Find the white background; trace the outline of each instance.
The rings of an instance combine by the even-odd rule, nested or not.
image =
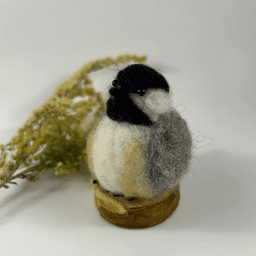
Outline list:
[[[52,94],[58,85],[84,64],[93,59],[127,53],[147,54],[148,58],[147,64],[161,71],[172,87],[174,104],[188,123],[192,131],[196,147],[195,156],[191,170],[181,183],[181,200],[175,213],[163,223],[151,228],[140,230],[128,230],[114,226],[101,218],[94,203],[94,192],[89,182],[90,174],[61,177],[52,177],[52,173],[45,172],[36,183],[20,180],[8,190],[0,189],[0,255],[112,255],[215,255],[256,255],[256,107],[256,0],[159,0],[135,1],[95,0],[91,1],[73,0],[46,0],[42,1],[22,0],[0,0],[0,143],[7,143],[28,118],[32,111],[44,103]],[[95,86],[102,91],[111,83],[116,70],[107,69],[100,79],[95,76]]]

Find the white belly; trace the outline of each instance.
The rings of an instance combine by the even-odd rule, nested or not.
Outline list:
[[[124,170],[124,157],[125,153],[130,145],[132,141],[140,141],[140,143],[148,143],[149,139],[148,132],[148,127],[139,125],[131,125],[127,123],[121,123],[111,120],[106,114],[99,124],[96,130],[94,143],[92,148],[93,162],[94,172],[96,177],[101,185],[107,190],[117,193],[121,193],[119,185],[120,183],[121,175]]]

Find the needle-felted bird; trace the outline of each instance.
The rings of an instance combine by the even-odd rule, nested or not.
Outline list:
[[[102,115],[97,124],[91,132],[88,138],[87,145],[88,164],[94,178],[94,183],[99,183],[107,192],[111,193],[115,196],[122,196],[132,201],[134,197],[143,198],[151,198],[173,188],[179,183],[180,179],[188,170],[191,158],[192,140],[191,135],[186,122],[172,106],[170,88],[166,80],[160,73],[146,65],[140,64],[133,64],[119,71],[109,90],[109,98],[106,105],[106,110]]]

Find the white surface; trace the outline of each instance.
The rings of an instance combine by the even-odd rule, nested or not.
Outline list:
[[[172,87],[174,103],[188,122],[193,132],[197,147],[195,160],[190,172],[181,183],[181,199],[178,208],[170,218],[160,225],[145,230],[128,230],[116,227],[100,217],[94,203],[94,194],[90,184],[88,175],[79,175],[57,178],[45,173],[37,183],[18,181],[19,186],[0,190],[0,255],[141,255],[233,255],[256,255],[256,167],[256,117],[255,113],[256,79],[256,0],[205,0],[111,1],[54,0],[34,1],[0,0],[0,143],[7,143],[28,118],[32,110],[37,108],[51,96],[57,86],[87,61],[108,55],[113,56],[127,52],[148,55],[148,64],[161,70]],[[95,84],[103,91],[111,82],[115,70],[106,70],[103,77],[96,79]]]

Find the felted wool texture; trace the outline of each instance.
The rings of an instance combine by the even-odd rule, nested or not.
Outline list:
[[[149,139],[149,128],[146,126],[138,126],[123,122],[120,123],[112,120],[108,116],[103,114],[102,119],[95,132],[94,142],[92,148],[92,157],[93,171],[98,181],[105,189],[115,193],[120,193],[125,194],[128,196],[139,196],[147,194],[146,192],[142,191],[144,186],[141,183],[145,181],[141,176],[145,175],[146,168],[146,164],[143,164],[143,159],[146,161],[145,154]],[[141,149],[137,150],[137,157],[131,154],[136,147],[134,143],[138,143]],[[130,180],[134,181],[130,190],[124,184],[124,182],[128,184]],[[137,172],[133,171],[136,165]],[[141,191],[141,194],[134,188]],[[135,158],[140,156],[141,159]],[[125,189],[120,188],[125,186]],[[124,176],[126,180],[123,180]]]
[[[168,92],[164,91],[161,89],[148,89],[145,94],[145,95],[138,97],[138,95],[133,93],[130,94],[130,96],[133,101],[143,112],[149,116],[152,121],[157,122],[158,118],[161,114],[168,113],[172,110],[172,105],[171,96]]]
[[[165,78],[155,70],[150,67],[146,65],[140,64],[134,64],[128,66],[122,70],[117,73],[116,79],[112,83],[113,87],[109,90],[110,96],[109,100],[107,102],[107,113],[109,117],[113,120],[120,122],[126,122],[131,123],[137,125],[142,125],[149,126],[153,124],[148,115],[141,110],[133,101],[130,96],[132,94],[137,94],[137,96],[143,96],[148,89],[160,89],[168,93],[170,90],[169,86]]]
[[[94,140],[92,144],[92,161],[93,171],[97,180],[108,191],[131,197],[149,198],[158,195],[167,190],[171,189],[177,185],[181,177],[187,172],[190,163],[192,142],[191,136],[186,122],[172,106],[170,90],[169,86],[163,76],[151,68],[140,64],[135,64],[127,67],[119,72],[109,91],[110,96],[107,105],[106,113],[102,117],[96,130]]]
[[[172,111],[165,114],[161,114],[155,124],[149,127],[145,126],[137,126],[126,123],[119,123],[109,119],[107,115],[103,115],[102,120],[96,129],[92,151],[93,172],[99,182],[105,189],[115,193],[123,194],[125,196],[131,196],[143,198],[149,198],[160,194],[175,187],[179,182],[182,176],[187,173],[191,159],[192,138],[186,122],[179,114],[176,110],[172,109]]]
[[[170,113],[160,115],[158,121],[151,128],[149,137],[151,138],[148,145],[147,164],[147,175],[149,182],[154,194],[159,194],[174,187],[180,180],[183,175],[187,173],[191,161],[192,137],[186,122],[174,108]]]

